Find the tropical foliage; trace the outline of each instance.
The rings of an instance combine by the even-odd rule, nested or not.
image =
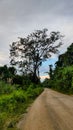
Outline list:
[[[49,77],[51,77],[50,80],[47,81],[46,79],[44,82],[44,87],[46,82],[48,84],[45,86],[49,86],[47,87],[52,88],[59,91],[69,94],[73,94],[73,42],[68,48],[66,52],[64,54],[60,55],[58,61],[56,63],[56,67],[54,71],[53,72],[52,76]]]
[[[47,29],[42,29],[44,30],[37,30],[29,35],[25,38],[19,38],[19,41],[15,42],[13,42],[10,46],[10,56],[11,60],[10,62],[12,66],[10,67],[9,67],[6,65],[0,67],[0,129],[3,130],[17,130],[16,125],[23,113],[27,112],[27,108],[34,100],[44,89],[44,87],[48,87],[59,91],[68,94],[73,94],[73,43],[68,47],[67,51],[63,54],[59,55],[58,60],[55,65],[56,66],[54,70],[52,65],[49,66],[49,70],[48,74],[50,75],[50,79],[44,79],[46,80],[42,83],[40,82],[39,73],[40,66],[41,66],[43,62],[51,57],[53,53],[55,54],[59,53],[58,49],[62,44],[61,40],[62,36],[59,32],[52,32],[48,37],[47,33]],[[19,72],[18,74],[18,70],[20,70]],[[57,41],[57,45],[56,43]]]
[[[27,108],[28,106],[29,108],[30,103],[32,103],[35,98],[43,91],[43,87],[42,89],[41,85],[35,85],[35,87],[33,83],[30,85],[29,86],[26,91],[21,88],[17,88],[17,86],[16,85],[12,86],[14,85],[9,85],[5,83],[2,80],[0,83],[0,129],[3,130],[16,130],[16,125],[20,118],[21,118],[22,114],[26,112]]]

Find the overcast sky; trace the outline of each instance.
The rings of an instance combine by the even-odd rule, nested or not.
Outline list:
[[[7,64],[8,64],[9,60],[9,44],[10,44],[14,41],[16,41],[18,36],[24,37],[26,36],[33,31],[37,29],[49,28],[48,29],[50,34],[51,31],[59,31],[66,36],[64,38],[64,42],[65,44],[60,48],[61,52],[65,51],[68,45],[69,46],[73,41],[73,0],[0,0],[0,65]]]

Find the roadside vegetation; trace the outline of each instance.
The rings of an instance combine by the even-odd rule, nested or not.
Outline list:
[[[49,73],[51,78],[49,79],[51,80],[46,79],[43,83],[43,86],[46,87],[51,88],[64,93],[69,94],[73,94],[73,43],[72,43],[65,53],[59,56],[59,58],[55,65],[56,65],[55,69],[53,71],[52,66]]]
[[[30,105],[39,94],[41,94],[42,90],[43,92],[43,87],[42,89],[41,85],[34,85],[33,83],[29,85],[29,86],[26,91],[21,88],[20,85],[18,88],[18,85],[11,85],[7,84],[2,81],[0,83],[0,129],[2,130],[6,129],[7,130],[16,130],[16,124],[22,116],[22,114],[26,112],[27,111],[27,107],[31,106]]]
[[[8,65],[0,66],[0,130],[17,130],[16,125],[21,118],[22,118],[23,114],[27,112],[27,108],[29,107],[36,97],[40,95],[43,91],[45,87],[51,88],[58,91],[68,94],[73,94],[73,44],[68,48],[66,53],[59,56],[58,60],[55,65],[55,69],[53,71],[52,65],[49,66],[49,70],[48,74],[50,75],[50,79],[45,79],[42,84],[40,80],[39,70],[42,63],[51,57],[53,53],[58,55],[59,51],[58,49],[62,44],[61,40],[63,36],[59,33],[61,32],[52,32],[48,37],[47,33],[47,29],[42,29],[44,30],[38,30],[29,35],[25,38],[19,38],[19,41],[15,42],[13,42],[10,46],[10,67],[6,66]],[[57,41],[57,45],[56,43]]]

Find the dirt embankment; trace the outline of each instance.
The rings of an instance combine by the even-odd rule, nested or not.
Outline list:
[[[21,130],[73,130],[73,97],[58,93],[58,92],[53,91],[49,89],[45,89],[43,93],[36,99],[29,111],[27,115],[19,124],[20,125],[18,125]]]

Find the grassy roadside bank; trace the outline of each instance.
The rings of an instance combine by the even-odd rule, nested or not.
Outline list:
[[[20,88],[16,89],[16,86],[10,86],[6,84],[5,84],[2,82],[0,82],[0,86],[1,86],[0,88],[2,88],[0,92],[0,129],[3,130],[17,130],[16,125],[16,124],[20,119],[23,113],[25,113],[27,108],[28,108],[28,107],[34,100],[38,95],[40,95],[43,90],[44,89],[40,86],[42,85],[35,85],[34,87],[34,84],[29,85],[29,86],[26,91],[21,89]]]

